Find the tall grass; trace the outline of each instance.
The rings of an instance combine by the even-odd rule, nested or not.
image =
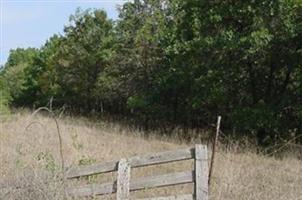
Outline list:
[[[31,113],[24,111],[19,111],[1,120],[0,139],[1,143],[0,156],[1,163],[0,170],[0,199],[51,199],[64,199],[64,192],[61,172],[60,151],[58,147],[57,126],[53,119],[46,115],[38,114],[33,117]],[[238,142],[229,142],[228,146],[218,145],[215,161],[215,169],[212,178],[210,199],[217,200],[244,200],[251,199],[255,200],[288,199],[298,200],[302,199],[302,161],[296,158],[298,153],[289,152],[283,157],[269,157],[257,152],[256,148],[247,144],[243,145]],[[183,148],[192,145],[200,140],[188,143],[177,138],[160,137],[156,135],[149,134],[148,138],[144,137],[145,133],[135,130],[126,128],[118,124],[111,124],[100,121],[91,121],[85,118],[61,117],[58,121],[62,139],[62,150],[66,168],[77,165],[81,165],[118,159],[130,156]],[[172,164],[154,166],[133,170],[132,177],[146,176],[188,169],[193,164],[189,162],[184,162],[176,165]],[[187,193],[192,191],[192,185],[156,189],[134,193],[132,198],[139,197]],[[107,176],[99,176],[81,180],[81,182],[105,182],[115,179],[115,173]],[[33,121],[38,122],[32,124],[25,131],[25,127]],[[106,196],[102,199],[113,198]],[[70,184],[77,184],[72,182]]]

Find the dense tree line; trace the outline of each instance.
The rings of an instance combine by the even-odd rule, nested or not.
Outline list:
[[[191,128],[204,127],[213,122],[219,113],[224,117],[224,129],[235,134],[247,134],[251,136],[257,136],[259,140],[288,139],[302,132],[302,0],[250,1],[243,0],[237,1],[221,0],[215,1],[193,0],[136,0],[125,4],[119,8],[119,18],[114,21],[107,18],[105,11],[97,9],[83,11],[79,10],[70,17],[70,22],[64,29],[64,34],[51,37],[40,49],[29,48],[12,50],[1,74],[0,88],[6,85],[7,103],[17,106],[44,106],[52,99],[53,105],[58,108],[64,106],[74,112],[110,113],[137,119],[147,128],[161,126]]]

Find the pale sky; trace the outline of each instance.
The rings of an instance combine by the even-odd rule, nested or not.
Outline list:
[[[75,13],[75,11],[79,6],[81,9],[94,8],[100,8],[105,10],[109,18],[116,19],[118,14],[116,7],[122,4],[128,0],[111,0],[113,1],[105,0],[1,0],[1,8],[0,12],[1,16],[0,23],[1,21],[1,32],[0,43],[1,50],[0,61],[0,65],[6,62],[10,49],[14,49],[18,47],[26,48],[29,47],[41,47],[49,37],[56,33],[63,33],[64,24],[67,24],[70,15]]]

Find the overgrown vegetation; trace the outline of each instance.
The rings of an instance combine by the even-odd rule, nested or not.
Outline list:
[[[0,173],[0,199],[37,200],[43,199],[52,200],[70,200],[75,198],[64,196],[64,188],[77,185],[94,184],[100,184],[116,181],[116,173],[100,174],[82,178],[74,183],[71,179],[62,183],[60,151],[58,147],[57,128],[52,118],[48,115],[37,114],[33,117],[32,113],[24,111],[20,110],[10,115],[10,118],[0,123],[4,128],[0,131],[1,139],[1,145],[0,158],[1,162]],[[239,141],[230,140],[227,145],[218,145],[216,149],[216,155],[213,174],[210,189],[209,200],[300,200],[302,196],[301,186],[302,182],[302,161],[296,158],[302,158],[302,149],[288,146],[276,152],[275,156],[265,156],[246,141]],[[198,140],[193,141],[189,144],[185,141],[174,136],[168,138],[153,134],[146,138],[145,133],[135,129],[130,129],[118,123],[107,124],[100,120],[93,122],[89,118],[69,117],[64,116],[58,120],[60,125],[63,143],[63,150],[66,166],[66,171],[73,167],[115,160],[135,156],[141,156],[171,150],[193,147]],[[189,161],[182,161],[140,168],[131,169],[131,179],[162,174],[186,171],[193,168],[194,163]],[[193,184],[186,184],[138,191],[131,194],[131,198],[136,199],[159,196],[168,196],[191,193],[193,189]],[[116,199],[115,194],[97,197],[94,199]],[[33,121],[38,122],[24,130],[26,125]],[[75,146],[74,142],[82,145],[82,149]],[[211,156],[211,151],[209,151],[209,159]]]
[[[45,106],[51,99],[53,106],[58,108],[63,106],[74,112],[108,113],[138,120],[145,128],[164,127],[203,128],[214,121],[218,114],[223,114],[224,130],[237,136],[243,134],[258,138],[259,142],[263,144],[279,140],[287,140],[301,133],[302,125],[302,4],[301,0],[255,1],[214,1],[192,0],[188,1],[174,0],[136,0],[124,4],[119,10],[119,18],[115,21],[108,19],[105,12],[97,9],[83,11],[79,10],[71,16],[69,25],[65,26],[63,35],[53,35],[41,49],[20,49],[12,50],[4,69],[1,73],[1,81],[7,85],[12,105],[19,106]],[[7,104],[7,100],[2,100],[1,104]]]

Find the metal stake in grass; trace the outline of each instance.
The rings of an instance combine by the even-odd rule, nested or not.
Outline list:
[[[218,116],[217,124],[216,128],[216,132],[213,144],[212,150],[211,165],[210,163],[209,175],[208,182],[209,186],[210,186],[212,174],[213,172],[214,164],[215,154],[216,148],[218,141],[218,140],[220,129],[221,116]]]

